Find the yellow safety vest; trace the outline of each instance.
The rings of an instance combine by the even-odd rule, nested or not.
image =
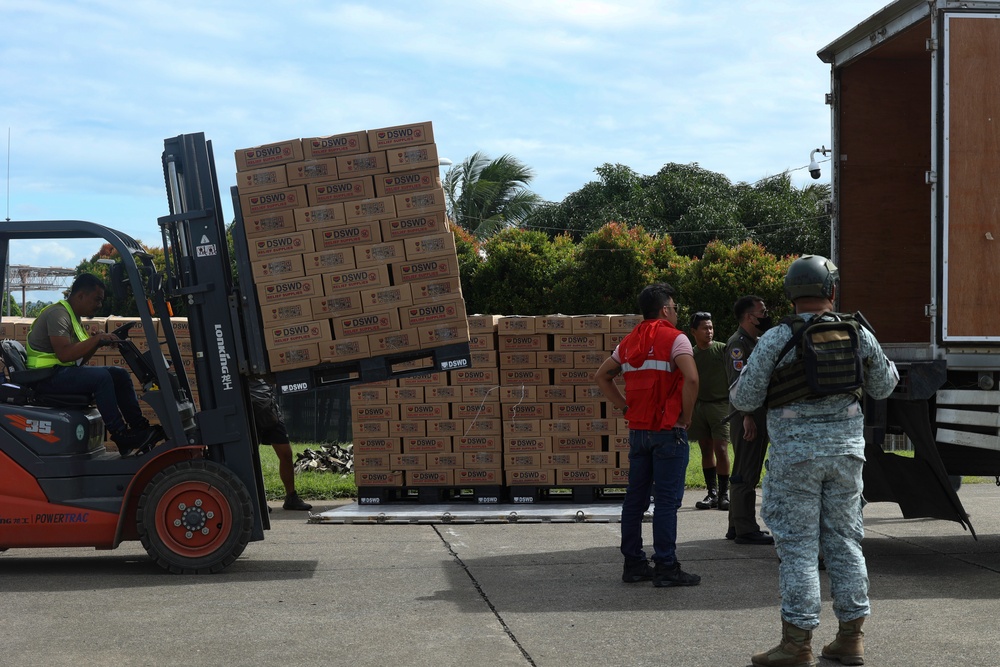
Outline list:
[[[77,365],[75,361],[65,362],[60,361],[54,352],[40,352],[33,349],[26,340],[27,368],[46,368],[59,365],[66,366],[72,366]],[[47,307],[43,312],[49,308],[61,306],[65,308],[71,317],[74,333],[80,343],[90,338],[67,300],[62,300]]]

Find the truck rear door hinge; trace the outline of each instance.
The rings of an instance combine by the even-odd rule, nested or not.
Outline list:
[[[924,308],[925,312],[925,317],[933,317],[937,315],[937,310],[935,304],[925,304]]]
[[[936,184],[938,180],[936,172],[930,170],[925,172],[925,183],[929,185]]]
[[[937,51],[938,47],[938,40],[935,38],[928,38],[925,42],[925,50],[929,52]]]

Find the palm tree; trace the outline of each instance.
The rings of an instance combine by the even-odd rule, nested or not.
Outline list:
[[[533,177],[533,171],[516,158],[508,154],[492,160],[482,152],[476,152],[461,163],[447,171],[443,180],[451,220],[479,238],[486,238],[502,228],[517,225],[530,215],[543,199],[526,188]]]

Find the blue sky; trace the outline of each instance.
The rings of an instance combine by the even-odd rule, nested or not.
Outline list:
[[[152,245],[160,245],[156,218],[168,213],[160,162],[164,138],[201,131],[213,142],[227,219],[233,218],[227,190],[235,181],[234,150],[263,143],[432,120],[439,154],[458,162],[479,150],[493,157],[511,153],[535,170],[532,190],[556,202],[595,178],[594,167],[616,162],[648,175],[669,162],[692,163],[748,183],[792,168],[796,184],[807,184],[809,151],[829,142],[829,68],[816,57],[817,51],[885,5],[885,0],[772,0],[763,4],[732,0],[432,0],[427,2],[308,0],[289,2],[199,2],[0,0],[0,146],[5,154],[0,220],[86,219],[120,229]],[[93,244],[48,242],[15,248],[14,263],[73,267],[96,250]]]

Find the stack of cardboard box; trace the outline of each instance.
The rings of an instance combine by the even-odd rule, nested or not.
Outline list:
[[[452,371],[420,379],[425,393],[402,396],[399,392],[418,383],[417,378],[402,379],[376,388],[368,384],[352,390],[357,478],[358,486],[416,486],[429,483],[456,487],[482,485],[561,487],[580,485],[621,486],[628,482],[628,430],[623,415],[604,398],[594,382],[594,373],[624,336],[642,319],[638,316],[551,316],[535,317],[469,316],[473,368],[467,371]],[[373,441],[363,436],[379,429],[398,439]],[[386,456],[363,458],[374,447],[387,447]],[[380,420],[395,420],[378,427]],[[372,411],[369,399],[379,407]]]
[[[465,307],[461,292],[454,236],[448,227],[431,122],[288,141],[236,151],[237,178],[242,216],[272,371],[276,371],[433,347],[468,340]]]

